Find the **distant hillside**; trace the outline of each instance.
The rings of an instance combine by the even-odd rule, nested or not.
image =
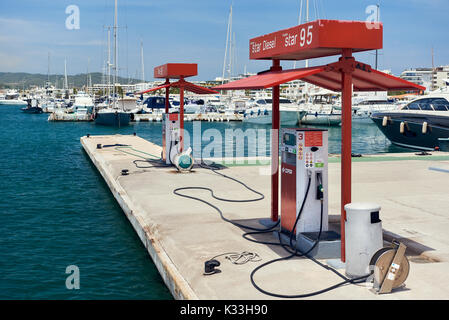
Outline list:
[[[47,80],[48,76],[45,74],[16,73],[0,72],[0,88],[5,88],[26,89],[32,86],[44,86]],[[76,75],[68,75],[68,83],[70,87],[75,87],[80,88],[86,85],[87,81],[87,74],[80,74]],[[50,81],[53,85],[57,84],[60,89],[63,85],[65,76],[52,74],[50,77]],[[91,74],[92,84],[101,83],[102,81],[102,73],[96,72]],[[119,77],[118,82],[122,84],[132,84],[141,82],[141,80],[131,79],[130,80]]]

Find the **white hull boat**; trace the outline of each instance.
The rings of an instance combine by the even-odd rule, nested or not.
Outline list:
[[[272,123],[272,111],[267,109],[264,110],[251,108],[245,111],[243,120],[244,122],[267,125]],[[284,111],[280,110],[280,119],[281,125],[286,126],[296,126],[298,123],[298,111]]]

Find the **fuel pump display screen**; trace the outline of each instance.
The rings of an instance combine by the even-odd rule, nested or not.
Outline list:
[[[308,147],[321,147],[323,144],[323,132],[321,131],[311,131],[305,133],[305,146]]]
[[[283,143],[286,145],[292,146],[296,146],[296,136],[294,134],[286,133],[283,136]]]

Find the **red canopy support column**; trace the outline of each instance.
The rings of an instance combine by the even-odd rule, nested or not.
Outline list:
[[[183,86],[184,79],[182,76],[179,81],[180,83],[179,89],[180,91],[180,145],[179,152],[181,152],[183,151],[184,135],[184,84]]]
[[[271,151],[271,171],[272,175],[271,186],[271,220],[274,222],[278,221],[279,217],[279,138],[280,118],[279,105],[280,91],[280,87],[281,86],[277,85],[272,87],[272,128]],[[273,64],[270,71],[281,71],[280,60],[273,60]]]
[[[343,54],[341,59],[342,65],[341,74],[342,72],[342,121],[341,128],[342,132],[341,153],[341,234],[341,261],[345,263],[345,228],[346,214],[344,208],[346,204],[351,203],[351,196],[352,154],[352,75],[354,68],[355,59],[353,58],[351,49],[343,49]]]
[[[169,112],[169,91],[170,87],[167,87],[165,91],[165,113],[168,114]],[[169,78],[168,80],[167,78],[165,83],[166,85],[170,84]]]

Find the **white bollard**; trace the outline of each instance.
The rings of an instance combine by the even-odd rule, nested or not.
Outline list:
[[[369,264],[372,257],[379,249],[383,248],[382,224],[379,215],[381,207],[379,205],[371,203],[351,203],[344,206],[346,212],[345,231],[346,272],[347,276],[352,277],[361,277],[370,274]]]

